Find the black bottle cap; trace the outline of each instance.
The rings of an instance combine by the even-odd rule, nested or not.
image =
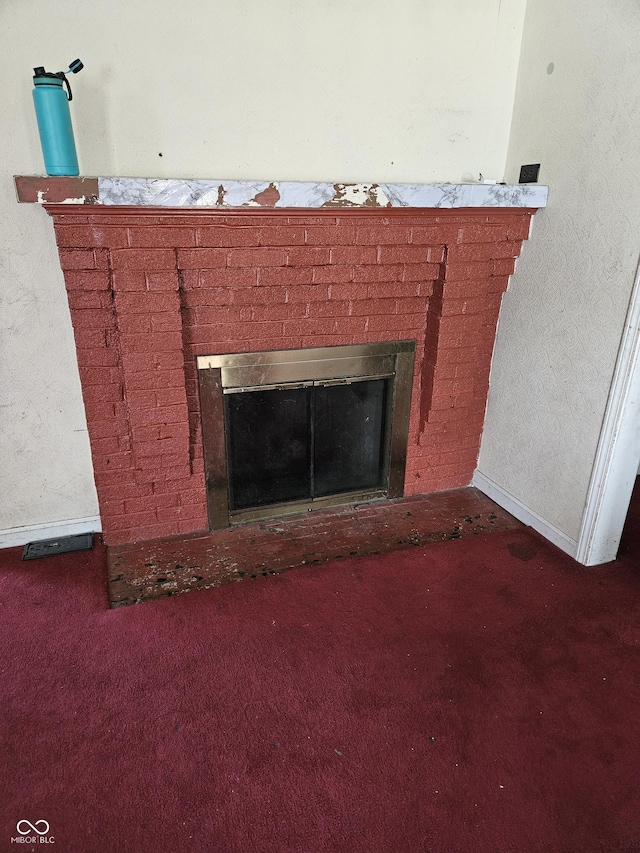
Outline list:
[[[63,80],[65,76],[64,72],[48,72],[42,67],[34,68],[34,78],[47,78],[52,79]]]

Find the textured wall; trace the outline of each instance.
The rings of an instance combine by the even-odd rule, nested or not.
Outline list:
[[[467,173],[503,177],[525,0],[454,0],[430,4],[417,0],[316,0],[304,3],[293,0],[221,2],[217,0],[191,0],[185,5],[161,0],[69,0],[63,4],[32,0],[1,4],[0,17],[3,33],[0,143],[5,173],[0,186],[0,293],[3,348],[0,363],[3,427],[0,449],[0,530],[92,515],[97,508],[66,298],[49,220],[44,211],[16,204],[10,175],[40,173],[43,168],[30,94],[32,66],[43,64],[53,71],[80,55],[87,67],[74,81],[73,109],[81,168],[83,174],[234,178],[414,181],[459,180]]]
[[[91,463],[74,346],[62,275],[60,271],[52,225],[44,211],[32,205],[17,206],[8,174],[0,184],[0,404],[0,530],[97,515],[97,501],[91,475]]]
[[[570,538],[578,537],[586,494],[640,249],[640,147],[638,143],[638,117],[640,113],[640,8],[635,0],[602,3],[597,0],[528,0],[506,179],[517,180],[520,164],[541,162],[540,182],[550,186],[550,205],[535,217],[532,238],[523,253],[503,303],[492,370],[488,410],[479,465],[480,471]]]

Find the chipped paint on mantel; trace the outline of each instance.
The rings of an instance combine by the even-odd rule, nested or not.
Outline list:
[[[46,204],[92,204],[101,203],[98,196],[99,192],[99,180],[95,178],[68,176],[15,176],[14,181],[19,202]]]
[[[461,184],[444,183],[432,184],[339,183],[315,182],[212,180],[201,180],[105,177],[100,178],[15,176],[18,201],[45,204],[99,204],[109,206],[130,206],[222,208],[256,207],[265,208],[463,208],[498,207],[540,208],[546,206],[548,188],[537,184],[513,185],[473,183]]]

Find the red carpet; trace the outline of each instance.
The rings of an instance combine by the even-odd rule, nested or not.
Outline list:
[[[0,850],[44,848],[11,842],[19,820],[48,821],[57,853],[207,851],[214,853],[391,853],[631,853],[640,851],[640,571],[640,535],[628,536],[621,561],[586,571],[526,529],[339,562],[117,610],[107,610],[103,550],[22,563],[17,549],[0,552],[0,602],[2,617],[2,801]]]

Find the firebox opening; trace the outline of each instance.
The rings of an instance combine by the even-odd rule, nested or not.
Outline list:
[[[343,380],[341,384],[320,381],[299,386],[293,385],[263,391],[259,389],[225,395],[225,427],[229,481],[229,502],[231,511],[298,500],[308,500],[348,492],[384,488],[386,484],[388,379],[364,379]]]
[[[284,515],[325,507],[403,495],[403,490],[415,341],[403,341],[359,346],[198,357],[210,525],[213,530],[237,522]]]

